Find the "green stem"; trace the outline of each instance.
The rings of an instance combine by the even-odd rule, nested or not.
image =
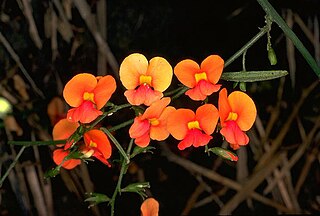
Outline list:
[[[103,127],[99,128],[108,135],[108,136],[116,146],[119,151],[124,158],[127,164],[130,162],[130,158],[128,156],[125,152],[121,145],[120,144],[117,140],[111,133],[109,130]]]
[[[105,117],[109,116],[118,111],[125,108],[133,106],[131,104],[127,103],[128,104],[116,105],[110,110],[106,112],[105,112],[100,116],[90,125],[89,130],[91,129],[104,119]]]
[[[66,140],[52,140],[50,141],[8,141],[8,144],[11,145],[20,145],[25,146],[29,147],[27,146],[40,145],[50,145],[65,144],[66,142]]]
[[[112,197],[110,202],[111,208],[111,216],[114,216],[114,209],[115,201],[117,194],[121,192],[121,185],[123,177],[127,169],[128,164],[126,160],[122,160],[121,167],[121,168],[118,181]],[[129,157],[132,147],[133,143],[133,139],[131,139],[129,145],[127,149],[127,154],[126,152],[127,157]]]
[[[171,100],[175,100],[176,99],[186,92],[189,88],[185,86],[183,86],[179,91],[175,93],[176,94],[172,96]]]
[[[248,49],[256,42],[265,34],[268,32],[268,27],[267,25],[262,28],[261,28],[259,33],[256,35],[248,42],[239,50],[225,62],[224,67],[227,67],[229,65],[239,57]]]
[[[1,188],[4,181],[9,174],[10,172],[14,167],[18,161],[23,152],[27,146],[23,145],[25,146],[22,146],[16,157],[13,162],[12,162],[7,170],[3,176],[1,177],[0,182],[0,188]]]
[[[315,60],[311,55],[307,49],[305,47],[300,40],[286,23],[273,7],[267,0],[257,0],[258,2],[266,13],[274,22],[278,24],[278,25],[286,35],[293,43],[308,63],[318,77],[320,78],[320,68],[317,64]]]
[[[108,129],[110,132],[113,132],[129,125],[132,124],[134,120],[132,119],[129,120],[124,122],[118,125],[112,127]]]

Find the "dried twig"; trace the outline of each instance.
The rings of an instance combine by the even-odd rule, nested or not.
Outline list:
[[[119,66],[108,44],[103,38],[99,31],[97,29],[97,25],[95,21],[94,20],[93,16],[90,11],[91,11],[89,6],[87,2],[83,0],[75,0],[73,1],[79,12],[83,20],[85,21],[88,28],[95,39],[98,48],[106,57],[112,69],[115,76],[115,77],[119,78],[118,72],[119,68]]]
[[[0,33],[0,41],[4,46],[7,50],[13,59],[19,67],[22,72],[27,79],[33,89],[41,98],[45,98],[43,93],[42,92],[36,85],[32,78],[31,78],[29,74],[21,62],[19,57],[14,50],[10,44],[1,32]]]
[[[27,20],[29,25],[29,31],[31,39],[33,40],[37,48],[40,49],[42,48],[42,42],[38,33],[37,27],[36,27],[34,19],[32,14],[32,10],[31,1],[26,0],[22,0],[22,4],[18,4],[21,6],[22,6],[23,3],[23,7],[21,9]]]
[[[172,153],[164,143],[162,144],[164,145],[160,145],[162,150],[163,155],[167,157],[168,160],[173,162],[179,165],[184,168],[190,172],[194,172],[198,173],[207,178],[217,182],[230,188],[238,191],[242,190],[243,186],[240,184],[232,180],[221,175],[210,169],[205,168],[190,161],[182,158]],[[250,196],[263,204],[271,206],[279,210],[279,211],[289,213],[293,211],[284,206],[257,193],[253,191],[252,192],[247,195]]]

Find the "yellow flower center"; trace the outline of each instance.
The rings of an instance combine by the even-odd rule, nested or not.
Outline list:
[[[83,99],[86,100],[88,100],[94,103],[95,103],[94,100],[94,93],[85,92],[83,95]]]
[[[97,147],[97,144],[91,140],[89,146],[90,147],[95,148],[93,147]]]
[[[152,126],[155,126],[159,125],[160,122],[159,121],[157,118],[153,118],[149,120],[149,121]]]
[[[238,114],[233,112],[230,112],[226,120],[227,121],[233,121],[237,120],[238,116]]]
[[[188,122],[188,129],[196,129],[194,128],[201,130],[200,125],[199,127],[199,122],[197,121],[190,121],[192,122]]]
[[[140,75],[140,85],[143,84],[149,84],[147,85],[151,86],[152,78],[151,76],[145,75]]]
[[[206,72],[201,72],[203,73],[196,73],[195,75],[196,83],[197,83],[201,80],[207,80],[207,77]]]

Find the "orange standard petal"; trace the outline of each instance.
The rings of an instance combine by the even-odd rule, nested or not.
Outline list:
[[[200,68],[198,64],[194,61],[189,59],[185,59],[187,60],[183,60],[177,64],[174,68],[174,73],[179,81],[186,86],[190,88],[194,88],[197,83],[195,78],[195,74],[199,72],[200,72]]]
[[[229,103],[227,95],[227,91],[226,88],[223,88],[219,93],[218,105],[220,120],[221,126],[224,127],[225,122],[228,117],[230,112],[232,112],[232,110]]]
[[[95,76],[91,74],[87,73],[82,73],[75,76],[66,84],[64,89],[63,92],[63,96],[67,103],[72,107],[77,107],[81,105],[84,100],[84,96],[85,92],[91,93],[93,91],[97,84],[97,80]]]
[[[148,121],[151,121],[150,134],[150,138],[154,140],[160,141],[164,140],[169,136],[169,132],[167,129],[167,121],[168,117],[171,113],[175,111],[175,108],[171,106],[169,106],[165,108],[158,119],[152,119]]]
[[[212,134],[213,133],[215,129],[219,118],[219,114],[218,110],[214,105],[210,104],[206,104],[201,106],[196,110],[196,119],[199,123],[200,128],[208,135]]]
[[[202,71],[206,72],[207,80],[213,84],[216,84],[219,80],[221,76],[224,66],[224,61],[220,56],[216,55],[211,55],[204,59],[200,66],[201,70]]]
[[[62,163],[62,167],[66,169],[72,169],[81,163],[81,160],[79,159],[72,159],[64,161],[64,163],[63,161],[66,156],[68,156],[69,152],[62,149],[55,149],[53,153],[53,159],[56,164],[59,165]]]
[[[159,203],[156,199],[152,198],[146,198],[148,199],[144,200],[142,204],[140,209],[141,211],[141,216],[158,216],[159,212]]]
[[[228,96],[228,100],[232,111],[233,112],[237,114],[237,119],[235,120],[237,124],[242,131],[246,131],[250,129],[255,121],[257,113],[256,107],[254,101],[246,94],[242,92],[238,91],[234,91]]]
[[[53,140],[64,140],[69,138],[77,129],[80,126],[79,123],[75,122],[71,122],[66,119],[62,119],[57,123],[55,125],[52,132]]]
[[[98,155],[99,156],[101,155],[101,159],[100,157],[97,157],[100,161],[108,165],[109,165],[106,160],[110,158],[112,153],[112,148],[110,143],[106,134],[100,130],[94,129],[87,132],[83,134],[85,144],[87,148],[90,148],[94,150],[94,156]]]
[[[116,89],[116,82],[114,78],[112,76],[108,75],[106,76],[104,76],[99,79],[97,85],[93,91],[94,99],[95,105],[96,103],[96,108],[99,110],[107,103]]]
[[[134,89],[140,85],[140,75],[146,75],[146,74],[148,67],[148,61],[144,55],[138,53],[134,53],[125,58],[121,64],[119,69],[119,73],[120,79],[123,85],[126,89],[132,90]]]
[[[155,57],[150,60],[146,75],[151,77],[151,88],[152,86],[154,90],[161,92],[165,91],[170,85],[172,80],[173,72],[171,65],[169,64],[167,60],[161,57]]]
[[[167,129],[169,132],[175,139],[180,140],[184,139],[189,129],[188,127],[188,123],[195,120],[195,114],[192,110],[188,109],[184,109],[183,108],[172,111],[168,116],[167,121]]]

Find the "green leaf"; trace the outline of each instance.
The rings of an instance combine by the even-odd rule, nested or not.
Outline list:
[[[122,191],[120,192],[131,192],[138,193],[143,199],[147,197],[146,190],[146,188],[150,188],[150,186],[149,182],[143,182],[139,183],[134,183],[130,184],[124,188],[120,190]]]
[[[91,202],[92,204],[89,205],[89,207],[93,207],[95,205],[100,204],[98,203],[109,202],[111,200],[107,195],[98,193],[94,193],[90,192],[92,193],[87,193],[88,198],[83,201],[87,202]]]
[[[232,152],[228,150],[218,147],[214,147],[207,150],[210,151],[219,156],[225,159],[227,159],[231,161],[236,161],[238,160],[238,156]]]
[[[246,83],[244,82],[240,82],[239,85],[240,90],[246,92]]]
[[[238,82],[252,82],[269,80],[279,78],[287,75],[288,73],[287,71],[283,70],[271,70],[269,71],[255,71],[235,72],[226,72],[222,73],[221,78],[222,80]]]
[[[148,153],[146,152],[154,153],[150,150],[156,149],[154,148],[156,147],[148,146],[144,148],[138,147],[140,146],[135,146],[135,148],[133,150],[132,155],[131,153],[130,158],[132,158],[141,153]]]

